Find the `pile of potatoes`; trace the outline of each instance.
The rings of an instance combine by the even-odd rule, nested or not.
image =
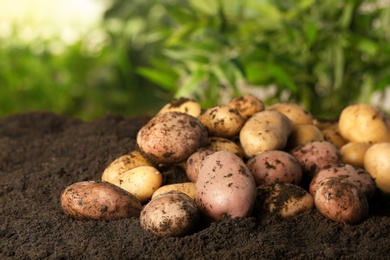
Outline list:
[[[137,149],[114,160],[103,172],[101,180],[76,183],[64,189],[61,199],[62,207],[67,214],[77,219],[112,219],[138,217],[142,228],[154,234],[162,236],[183,236],[195,231],[200,225],[200,221],[212,222],[228,218],[246,217],[255,214],[279,216],[285,218],[315,209],[331,220],[351,224],[359,224],[369,215],[369,203],[375,193],[390,194],[390,118],[377,108],[364,104],[356,104],[345,107],[337,121],[316,119],[299,105],[291,103],[280,103],[267,107],[257,97],[246,95],[231,100],[228,104],[204,109],[194,100],[187,98],[175,99],[164,107],[139,131],[136,139]],[[181,167],[187,176],[188,182],[165,185],[163,169],[172,166]]]

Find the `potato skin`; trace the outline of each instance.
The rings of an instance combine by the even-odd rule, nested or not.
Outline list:
[[[173,112],[173,111],[185,113],[190,115],[194,117],[198,117],[201,112],[201,107],[199,103],[194,100],[189,98],[182,97],[180,98],[174,99],[163,107],[160,110],[157,114],[159,114],[167,112]]]
[[[363,168],[364,166],[364,157],[366,152],[371,145],[367,143],[362,143],[350,142],[340,147],[340,152],[342,156],[342,161],[346,164],[350,164],[359,167]]]
[[[191,198],[191,199],[195,200],[196,192],[196,187],[194,182],[185,182],[183,183],[176,183],[162,186],[156,190],[153,194],[151,199],[153,199],[158,196],[165,193],[172,191],[176,191],[181,192],[185,194]]]
[[[141,128],[137,135],[137,144],[142,153],[148,160],[154,164],[167,164],[178,163],[187,160],[187,158],[199,148],[203,146],[208,137],[206,128],[201,123],[198,119],[187,114],[179,112],[165,112],[167,113],[162,113],[151,119],[145,126]]]
[[[213,151],[228,150],[234,153],[240,157],[241,158],[245,157],[244,156],[244,152],[241,146],[235,142],[229,139],[222,137],[209,137],[204,147],[206,149],[208,149]]]
[[[198,178],[196,184],[196,202],[200,211],[215,220],[220,220],[225,217],[235,218],[236,217],[245,217],[250,213],[254,204],[256,196],[256,186],[252,175],[243,161],[236,155],[229,151],[218,151],[206,157],[203,162],[200,168]]]
[[[383,142],[374,144],[366,151],[364,159],[364,166],[365,170],[369,172],[370,174],[375,180],[377,186],[382,192],[386,194],[390,194],[390,142]]]
[[[141,212],[140,219],[140,225],[145,230],[159,236],[183,236],[188,234],[195,229],[199,221],[199,213],[196,205],[193,199],[181,192],[175,191],[169,191],[171,192],[164,193],[157,196],[147,204],[144,207]]]
[[[280,102],[282,103],[277,103],[272,105],[267,108],[267,110],[273,110],[278,111],[282,113],[289,118],[291,122],[293,125],[308,124],[313,124],[313,118],[311,114],[309,112],[299,105],[294,103]]]
[[[315,205],[319,212],[328,218],[334,221],[350,224],[359,224],[368,216],[369,210],[369,205],[365,195],[355,186],[349,182],[335,178],[327,178],[320,182],[315,189],[314,200]]]
[[[278,182],[289,183],[297,185],[300,183],[302,176],[302,170],[300,165],[295,157],[286,152],[277,150],[273,150],[271,151],[266,151],[250,158],[246,163],[255,180],[257,186],[274,183]]]
[[[204,159],[209,155],[215,152],[215,151],[207,149],[202,149],[194,153],[187,159],[186,168],[186,173],[188,177],[191,181],[195,183],[197,180],[199,172],[200,167]]]
[[[302,124],[298,125],[294,125],[292,128],[291,134],[289,135],[287,145],[287,149],[291,149],[296,147],[302,144],[314,141],[323,141],[324,139],[322,132],[315,126],[311,124]]]
[[[64,211],[67,215],[79,220],[93,219],[98,220],[113,220],[122,218],[139,217],[142,206],[139,200],[130,193],[108,182],[86,181],[75,183],[69,186],[62,192],[61,199],[61,204]]]
[[[233,99],[227,104],[228,106],[236,109],[244,119],[245,120],[246,120],[254,114],[258,112],[263,111],[265,108],[263,102],[256,97],[252,95],[245,95]]]

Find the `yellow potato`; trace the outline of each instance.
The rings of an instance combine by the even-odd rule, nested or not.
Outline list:
[[[339,130],[338,129],[337,124],[336,124],[322,130],[322,133],[325,141],[331,142],[333,144],[337,147],[340,148],[348,142],[342,137],[342,136]]]
[[[161,173],[155,168],[151,166],[141,166],[122,173],[115,178],[112,183],[129,192],[139,199],[143,203],[150,199],[155,191],[162,185],[162,181],[163,179]]]
[[[231,140],[226,138],[220,137],[209,137],[204,148],[212,151],[216,151],[227,150],[232,152],[239,156],[241,158],[243,158],[244,153],[242,149],[238,144]]]
[[[256,113],[264,110],[264,106],[263,102],[256,97],[252,95],[246,95],[239,97],[235,98],[228,103],[228,106],[233,108],[237,110],[244,119],[246,120],[251,116]]]
[[[135,150],[133,151],[132,151],[128,154],[121,156],[113,161],[104,171],[101,177],[102,181],[112,182],[112,180],[116,178],[119,175],[124,172],[140,166],[150,166],[152,165],[139,151]]]
[[[295,125],[292,127],[292,131],[288,139],[288,142],[287,147],[291,149],[299,145],[313,141],[323,141],[324,139],[322,132],[315,126],[311,124],[303,124],[301,125]]]
[[[277,103],[267,108],[267,110],[273,110],[278,111],[282,113],[289,118],[291,122],[293,125],[306,124],[313,124],[313,118],[311,114],[302,107],[297,104],[291,103]]]
[[[188,114],[194,117],[198,117],[201,112],[201,107],[199,103],[192,99],[181,97],[183,98],[174,99],[169,103],[167,104],[162,108],[160,110],[157,114],[165,113],[166,112],[171,112],[175,111],[176,112],[180,112]]]
[[[364,166],[364,157],[366,152],[371,145],[367,143],[363,143],[349,142],[341,147],[340,150],[341,156],[342,154],[342,159],[343,163],[363,168]]]
[[[366,171],[370,173],[370,174],[375,180],[377,186],[381,191],[385,193],[390,194],[390,142],[383,142],[374,144],[366,151],[364,159],[364,167]]]
[[[172,191],[178,191],[183,193],[189,196],[190,198],[195,199],[196,193],[196,188],[195,183],[191,182],[186,182],[184,183],[179,183],[166,185],[162,186],[156,190],[153,194],[151,199],[153,199],[157,196],[161,194],[166,193]]]

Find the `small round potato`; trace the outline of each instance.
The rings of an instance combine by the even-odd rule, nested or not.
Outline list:
[[[139,151],[135,150],[133,151],[132,151],[128,154],[123,155],[116,159],[108,165],[108,166],[104,171],[101,177],[102,181],[112,182],[112,180],[116,178],[119,175],[124,172],[140,166],[150,166],[152,165]]]
[[[232,99],[228,104],[228,106],[233,108],[237,110],[244,119],[245,120],[246,120],[254,114],[258,112],[263,111],[265,108],[263,102],[256,97],[252,95],[245,95]]]
[[[350,142],[340,147],[340,152],[342,156],[342,161],[346,164],[350,164],[359,167],[363,168],[364,166],[364,157],[366,152],[371,145],[367,143],[362,143]]]
[[[194,117],[198,117],[201,112],[201,107],[199,103],[194,100],[189,98],[182,97],[180,98],[174,99],[169,103],[164,106],[157,114],[159,114],[167,112],[173,112],[173,111],[185,113],[190,115]]]
[[[143,203],[150,199],[155,191],[162,185],[162,181],[163,179],[161,173],[155,168],[151,166],[141,166],[122,173],[115,178],[112,183],[129,192],[139,199]]]
[[[166,185],[162,186],[156,190],[153,194],[151,199],[153,199],[159,195],[165,193],[172,191],[178,191],[183,193],[187,195],[192,199],[194,200],[196,195],[196,188],[195,183],[191,182],[187,182],[183,183],[178,183]]]
[[[175,191],[169,191],[171,192],[164,193],[157,196],[147,204],[143,208],[140,215],[140,224],[143,229],[159,236],[183,236],[188,234],[194,230],[197,226],[199,221],[199,213],[196,205],[193,199],[181,192]]]
[[[108,182],[84,181],[75,183],[69,186],[62,192],[61,199],[61,204],[65,213],[78,220],[92,219],[99,220],[111,220],[123,218],[138,217],[142,208],[140,201],[130,193]]]
[[[207,130],[197,118],[181,112],[165,112],[167,113],[162,113],[153,118],[143,127],[139,130],[137,137],[137,143],[143,155],[151,162],[157,165],[160,164],[167,164],[178,163],[187,160],[190,155],[197,151],[197,149],[203,146],[207,139]]]
[[[312,196],[302,188],[296,185],[284,183],[276,183],[272,184],[262,185],[257,187],[257,196],[254,208],[254,214],[259,215],[276,214],[284,218],[291,217],[305,211],[309,211],[314,208],[314,201]]]
[[[293,125],[291,133],[288,138],[287,147],[288,149],[292,149],[302,144],[314,141],[323,141],[324,137],[321,131],[315,126],[311,124],[302,124],[298,125]]]
[[[293,125],[306,124],[313,124],[313,118],[311,114],[306,110],[304,108],[297,104],[291,103],[276,103],[278,104],[274,104],[267,108],[267,110],[273,110],[278,111],[282,113],[289,118],[291,122]]]
[[[390,142],[385,142],[381,143],[377,143],[372,145],[366,152],[364,159],[364,167],[375,180],[377,186],[380,190],[386,194],[390,194]]]
[[[295,157],[286,152],[277,150],[270,151],[266,151],[256,155],[257,156],[252,157],[247,161],[247,165],[255,180],[256,186],[278,182],[289,183],[299,185],[302,177],[302,170],[300,165]]]
[[[191,181],[195,183],[197,180],[199,172],[200,167],[204,159],[209,155],[216,152],[208,149],[202,149],[194,153],[188,158],[186,166],[186,173],[188,177]]]
[[[216,220],[220,220],[225,217],[235,218],[247,216],[251,211],[255,201],[256,195],[256,186],[252,175],[242,159],[230,151],[218,151],[208,156],[204,159],[199,171],[198,178],[196,184],[196,202],[200,211],[212,219]]]
[[[314,203],[319,212],[331,220],[338,222],[343,222],[349,224],[359,224],[368,216],[369,210],[369,205],[365,195],[354,185],[347,181],[341,180],[338,178],[326,178],[317,185],[314,196]]]
[[[228,150],[234,153],[241,158],[245,157],[244,156],[243,148],[233,141],[229,139],[221,137],[209,137],[204,147],[205,148],[214,151]]]
[[[322,134],[324,138],[324,140],[329,142],[335,145],[336,147],[340,148],[347,143],[347,142],[342,136],[339,130],[338,129],[337,125],[334,125],[330,127],[322,130]]]
[[[201,113],[198,117],[202,124],[207,128],[209,136],[214,136],[230,138],[238,134],[245,122],[244,118],[240,114],[237,110],[226,105],[218,106],[207,109]]]

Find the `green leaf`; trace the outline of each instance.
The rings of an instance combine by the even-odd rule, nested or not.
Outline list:
[[[204,69],[200,67],[197,69],[185,78],[183,82],[179,87],[179,88],[175,94],[175,97],[188,97],[192,96],[203,81],[205,81],[204,77],[205,73]]]
[[[296,85],[288,73],[281,67],[275,64],[269,64],[267,67],[267,68],[272,76],[274,77],[276,81],[280,83],[284,86],[291,90],[291,91],[296,92],[298,89]]]
[[[167,90],[173,91],[174,90],[176,86],[177,78],[164,72],[163,71],[152,68],[146,67],[140,67],[138,68],[137,69],[137,73],[143,76],[153,82],[159,85]]]

